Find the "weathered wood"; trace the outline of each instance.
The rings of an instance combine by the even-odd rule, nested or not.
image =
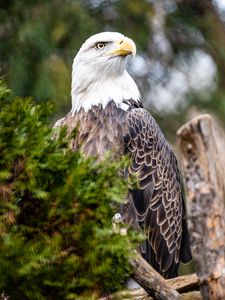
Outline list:
[[[175,289],[180,292],[182,292],[181,297],[182,300],[198,300],[202,299],[202,298],[199,291],[194,290],[199,288],[199,280],[196,274],[190,274],[188,275],[180,276],[176,278],[166,280],[166,282],[171,288]],[[116,299],[123,300],[129,299],[142,300],[149,300],[154,299],[142,288],[137,288],[139,289],[129,290],[125,290],[118,292],[115,293],[103,298],[99,299],[100,300],[118,300]],[[147,282],[148,278],[146,278]]]
[[[203,299],[200,292],[198,291],[192,291],[194,292],[190,292],[182,294],[181,297],[182,300],[203,300]]]
[[[197,275],[195,274],[188,274],[190,275],[185,275],[181,276],[171,279],[166,280],[170,287],[176,290],[181,293],[183,292],[187,292],[192,291],[199,289],[199,279]]]
[[[164,278],[147,263],[138,252],[135,256],[136,257],[130,258],[129,262],[134,269],[134,273],[132,274],[132,278],[141,286],[144,288],[147,293],[155,299],[164,300],[169,300],[167,299],[174,300],[181,299],[179,294],[175,289],[171,288]]]
[[[125,290],[114,293],[109,295],[105,297],[103,297],[97,300],[127,300],[131,299],[140,300],[152,300],[153,298],[147,294],[147,293],[143,288],[139,288],[137,289],[129,290]]]
[[[203,115],[192,120],[180,128],[177,133],[179,140],[179,145],[187,195],[188,223],[193,259],[195,260],[197,271],[200,281],[200,290],[204,299],[221,299],[225,299],[225,222],[224,218],[225,214],[224,205],[224,176],[220,164],[220,159],[212,129],[212,121],[210,115]]]
[[[137,289],[131,290],[126,290],[109,295],[98,300],[132,300],[130,299],[137,300],[152,300],[156,299],[150,296],[149,296],[145,290],[141,288]],[[203,299],[199,291],[192,291],[194,292],[190,292],[182,294],[181,295],[181,300],[201,300]],[[170,298],[167,299],[170,300]]]

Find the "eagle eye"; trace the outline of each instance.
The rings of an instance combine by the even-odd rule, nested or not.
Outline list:
[[[95,49],[98,50],[103,50],[105,47],[107,43],[105,42],[99,42],[95,44]]]

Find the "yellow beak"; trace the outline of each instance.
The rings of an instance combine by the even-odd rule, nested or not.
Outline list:
[[[133,40],[129,38],[125,37],[124,38],[120,40],[116,43],[117,47],[116,48],[112,50],[107,53],[109,55],[122,56],[126,56],[132,54],[135,58],[136,52],[136,46]]]

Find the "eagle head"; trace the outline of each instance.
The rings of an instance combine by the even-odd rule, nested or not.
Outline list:
[[[72,78],[72,89],[71,93],[72,97],[72,109],[74,112],[81,108],[88,110],[94,105],[102,104],[104,108],[111,99],[118,105],[122,105],[123,100],[131,98],[135,100],[139,100],[139,92],[135,83],[126,70],[126,56],[132,54],[134,57],[136,53],[136,46],[133,40],[117,32],[103,32],[94,35],[88,38],[81,47],[74,59],[73,63]]]

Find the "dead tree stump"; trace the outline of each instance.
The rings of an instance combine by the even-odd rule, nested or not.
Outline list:
[[[200,290],[204,300],[208,299],[213,300],[225,299],[225,220],[224,197],[224,182],[225,180],[212,128],[212,121],[210,115],[203,115],[190,121],[181,127],[177,132],[182,165],[187,196],[188,224],[190,235],[191,247],[193,258],[196,264],[197,274],[200,280]]]

